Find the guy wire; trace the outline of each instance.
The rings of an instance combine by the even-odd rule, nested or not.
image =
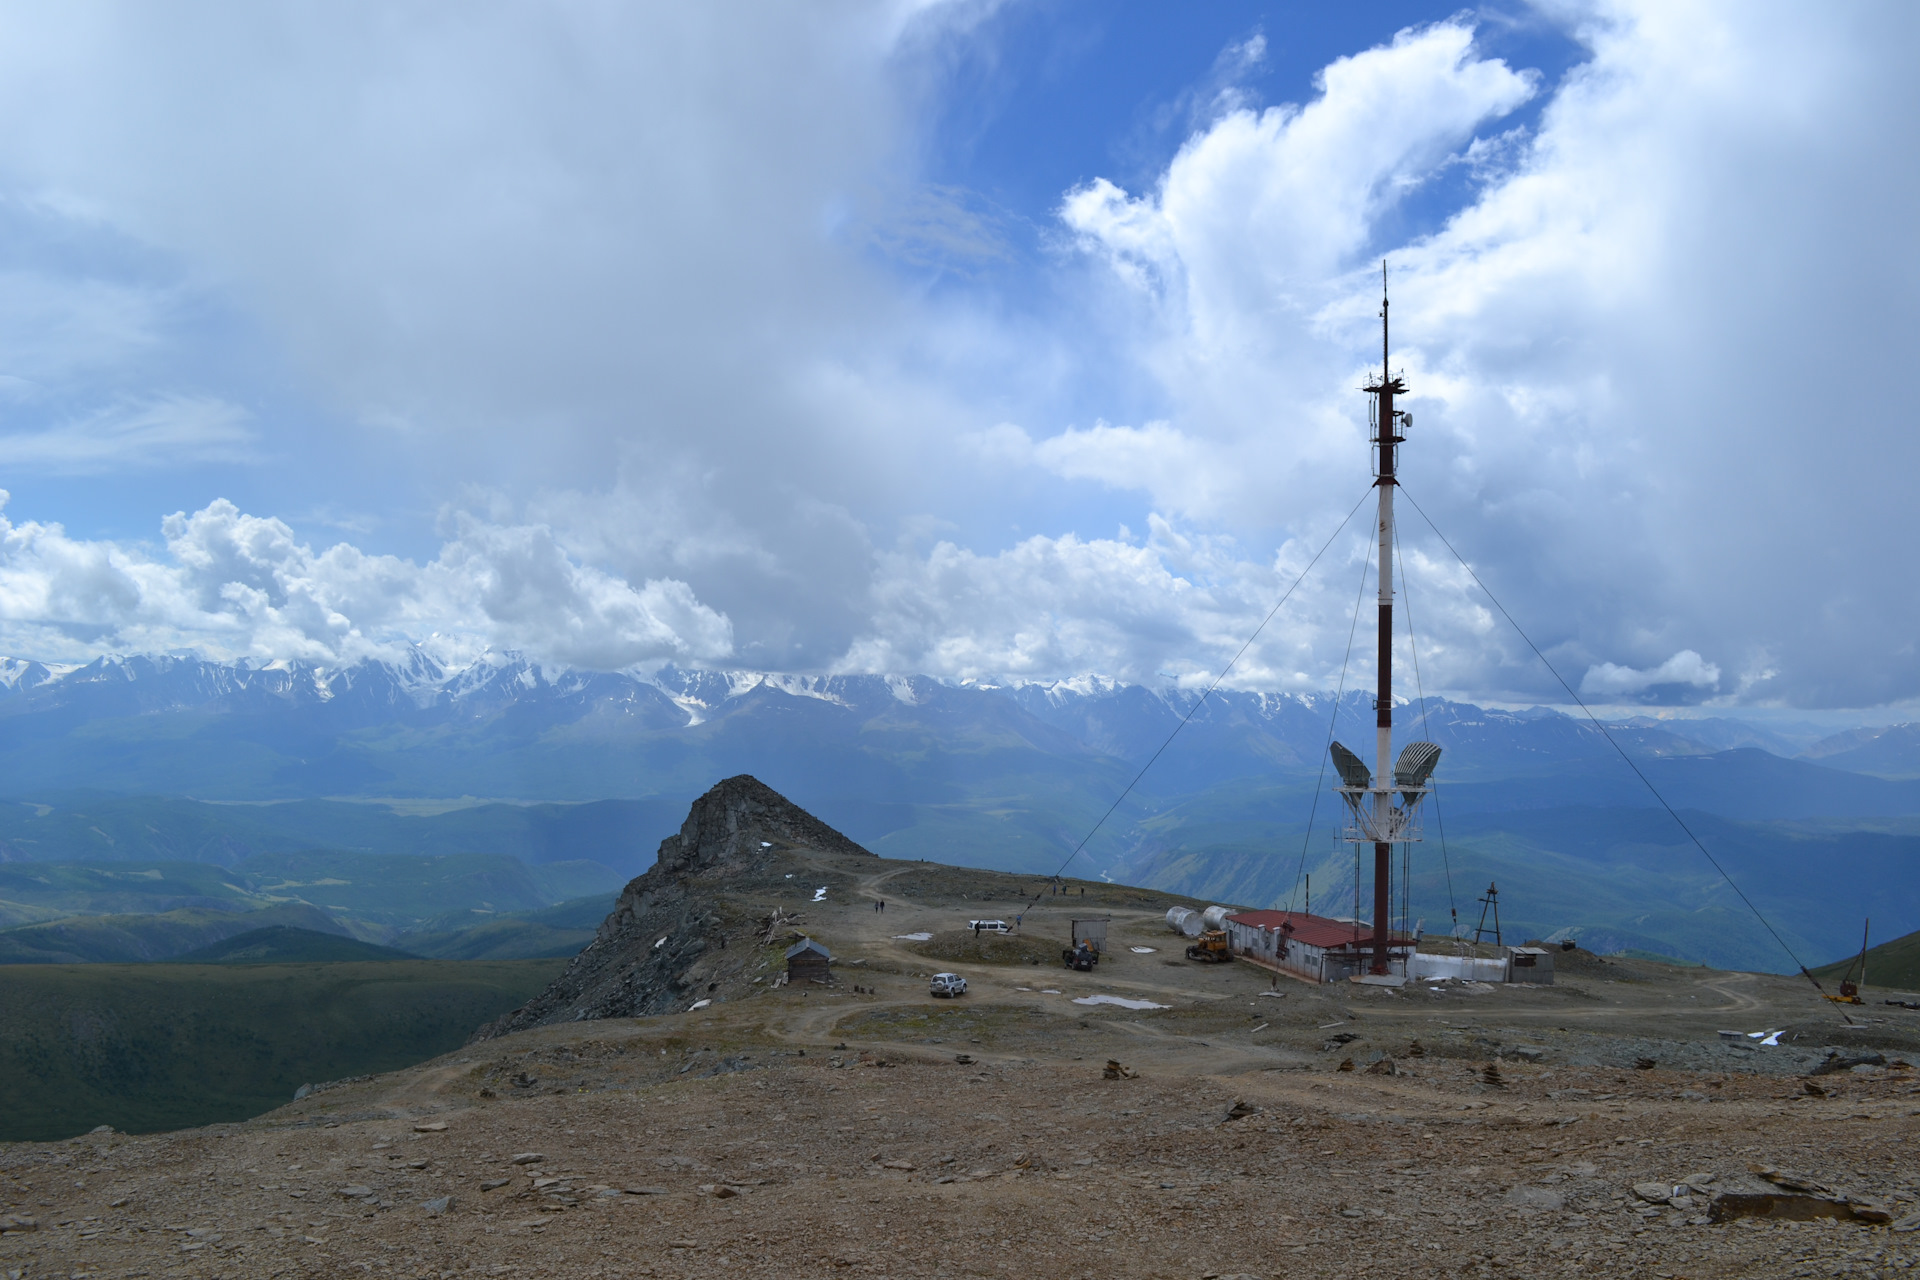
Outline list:
[[[1062,862],[1051,878],[1056,881],[1111,816],[1242,657],[1350,522],[1372,492],[1369,486],[1322,546],[1241,647],[1223,668],[1107,810]],[[1044,893],[1036,893],[1031,902],[1016,915],[1016,923],[1023,918],[1025,910],[1038,903]]]
[[[1430,528],[1473,578],[1476,583],[1572,699],[1675,822],[1793,962],[1800,973],[1825,997],[1825,990],[1794,951],[1637,764],[1599,720],[1491,591],[1470,564],[1454,547],[1402,485],[1401,491]],[[1842,1012],[1842,1016],[1850,1025],[1852,1021]]]
[[[1403,591],[1411,654],[1416,675],[1416,685],[1421,707],[1422,736],[1431,742],[1428,712],[1418,660],[1417,638],[1411,611],[1411,590],[1397,523],[1394,529],[1394,551],[1399,570]],[[1451,879],[1450,862],[1444,830],[1444,823],[1437,785],[1430,790],[1441,846],[1454,936],[1458,936],[1457,904]]]
[[[1293,895],[1300,887],[1317,811],[1318,798],[1323,788],[1325,768],[1334,734],[1344,692],[1344,682],[1348,669],[1368,573],[1372,566],[1372,543],[1369,539],[1367,554],[1363,563],[1343,665],[1329,720],[1329,727],[1320,757],[1319,773],[1314,791],[1309,820],[1296,873],[1296,879],[1288,896],[1288,909],[1291,910]]]

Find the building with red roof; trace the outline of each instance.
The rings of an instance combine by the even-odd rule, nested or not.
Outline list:
[[[1330,982],[1369,972],[1372,958],[1372,926],[1348,920],[1338,920],[1300,912],[1256,910],[1227,915],[1225,922],[1234,957],[1316,984]],[[1416,944],[1414,939],[1396,933],[1389,938],[1390,971],[1404,977]]]

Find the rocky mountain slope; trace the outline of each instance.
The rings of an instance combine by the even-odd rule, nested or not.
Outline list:
[[[819,878],[821,859],[879,859],[750,775],[723,780],[694,802],[679,832],[662,840],[655,865],[628,884],[593,940],[539,997],[477,1032],[476,1041],[553,1023],[642,1016],[682,1008],[702,990],[710,999],[725,986],[738,995],[764,975],[747,972],[761,960],[752,932],[758,908],[743,902],[742,895],[792,894],[795,881],[809,885]]]

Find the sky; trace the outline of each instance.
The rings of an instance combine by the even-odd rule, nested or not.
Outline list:
[[[1915,334],[1919,12],[1904,4],[1159,4],[1121,0],[869,0],[807,6],[582,3],[560,5],[0,4],[0,653],[53,661],[156,650],[334,665],[421,648],[450,664],[508,652],[599,670],[680,666],[1042,680],[1088,673],[1205,685],[1259,629],[1227,678],[1236,687],[1309,691],[1366,678],[1369,645],[1347,646],[1369,568],[1369,483],[1364,379],[1379,367],[1380,262],[1390,270],[1395,368],[1411,386],[1398,563],[1402,657],[1428,691],[1506,703],[1569,701],[1481,589],[1485,585],[1582,696],[1605,705],[1795,713],[1908,706],[1920,697],[1912,507],[1901,484],[1918,447],[1900,398]]]

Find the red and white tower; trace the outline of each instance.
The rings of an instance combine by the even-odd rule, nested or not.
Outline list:
[[[1395,408],[1395,398],[1408,391],[1402,379],[1390,373],[1389,303],[1386,294],[1386,268],[1383,262],[1382,367],[1378,379],[1370,378],[1363,390],[1372,397],[1370,433],[1378,508],[1377,686],[1374,701],[1376,725],[1375,768],[1370,772],[1363,760],[1337,741],[1330,748],[1341,780],[1336,790],[1347,804],[1350,821],[1341,838],[1357,845],[1372,844],[1374,853],[1374,891],[1370,972],[1383,975],[1390,971],[1391,856],[1393,844],[1420,841],[1419,809],[1440,756],[1440,747],[1428,742],[1410,742],[1394,763],[1392,752],[1392,648],[1393,632],[1394,496],[1401,431],[1410,426],[1410,415]]]

